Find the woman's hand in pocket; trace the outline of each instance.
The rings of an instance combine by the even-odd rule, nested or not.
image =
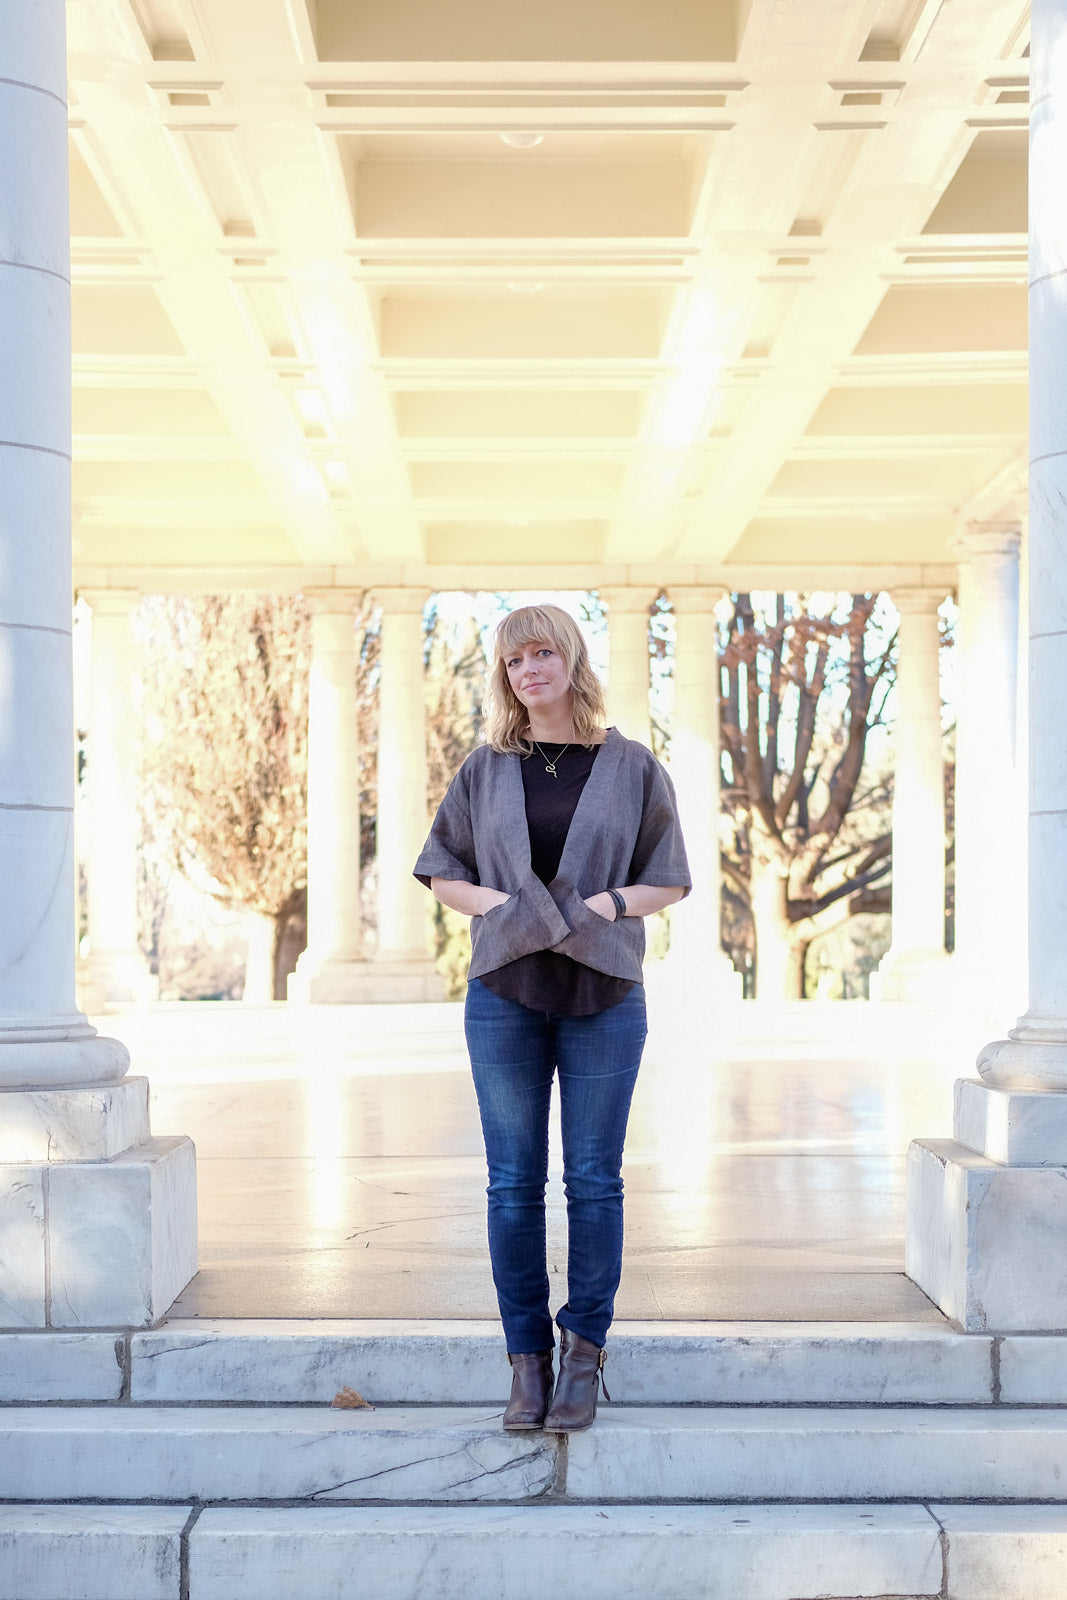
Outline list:
[[[616,908],[611,896],[608,892],[604,891],[584,899],[584,903],[593,913],[610,922],[616,920]]]

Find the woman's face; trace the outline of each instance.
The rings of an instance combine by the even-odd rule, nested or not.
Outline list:
[[[571,698],[569,676],[564,661],[554,646],[548,643],[530,641],[518,646],[504,657],[509,684],[517,699],[529,711],[546,711],[565,703],[569,706]]]

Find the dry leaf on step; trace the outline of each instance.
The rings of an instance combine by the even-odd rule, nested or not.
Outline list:
[[[335,1396],[331,1404],[333,1408],[346,1409],[374,1409],[374,1407],[357,1392],[350,1387],[346,1385]]]

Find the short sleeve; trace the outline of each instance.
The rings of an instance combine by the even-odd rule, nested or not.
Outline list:
[[[414,875],[428,888],[433,877],[479,884],[470,808],[469,775],[464,764],[455,775],[439,807],[428,836],[414,868]]]
[[[673,786],[667,772],[656,762],[647,782],[641,822],[631,861],[628,881],[662,887],[682,887],[688,893],[692,883]]]

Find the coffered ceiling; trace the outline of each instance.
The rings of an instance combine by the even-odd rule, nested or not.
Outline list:
[[[743,581],[814,568],[841,575],[945,567],[960,522],[1018,512],[1025,435],[1027,10],[1016,0],[293,0],[69,0],[74,333],[75,561],[80,580],[185,584],[348,577],[496,584],[522,569],[556,581],[736,574]]]

